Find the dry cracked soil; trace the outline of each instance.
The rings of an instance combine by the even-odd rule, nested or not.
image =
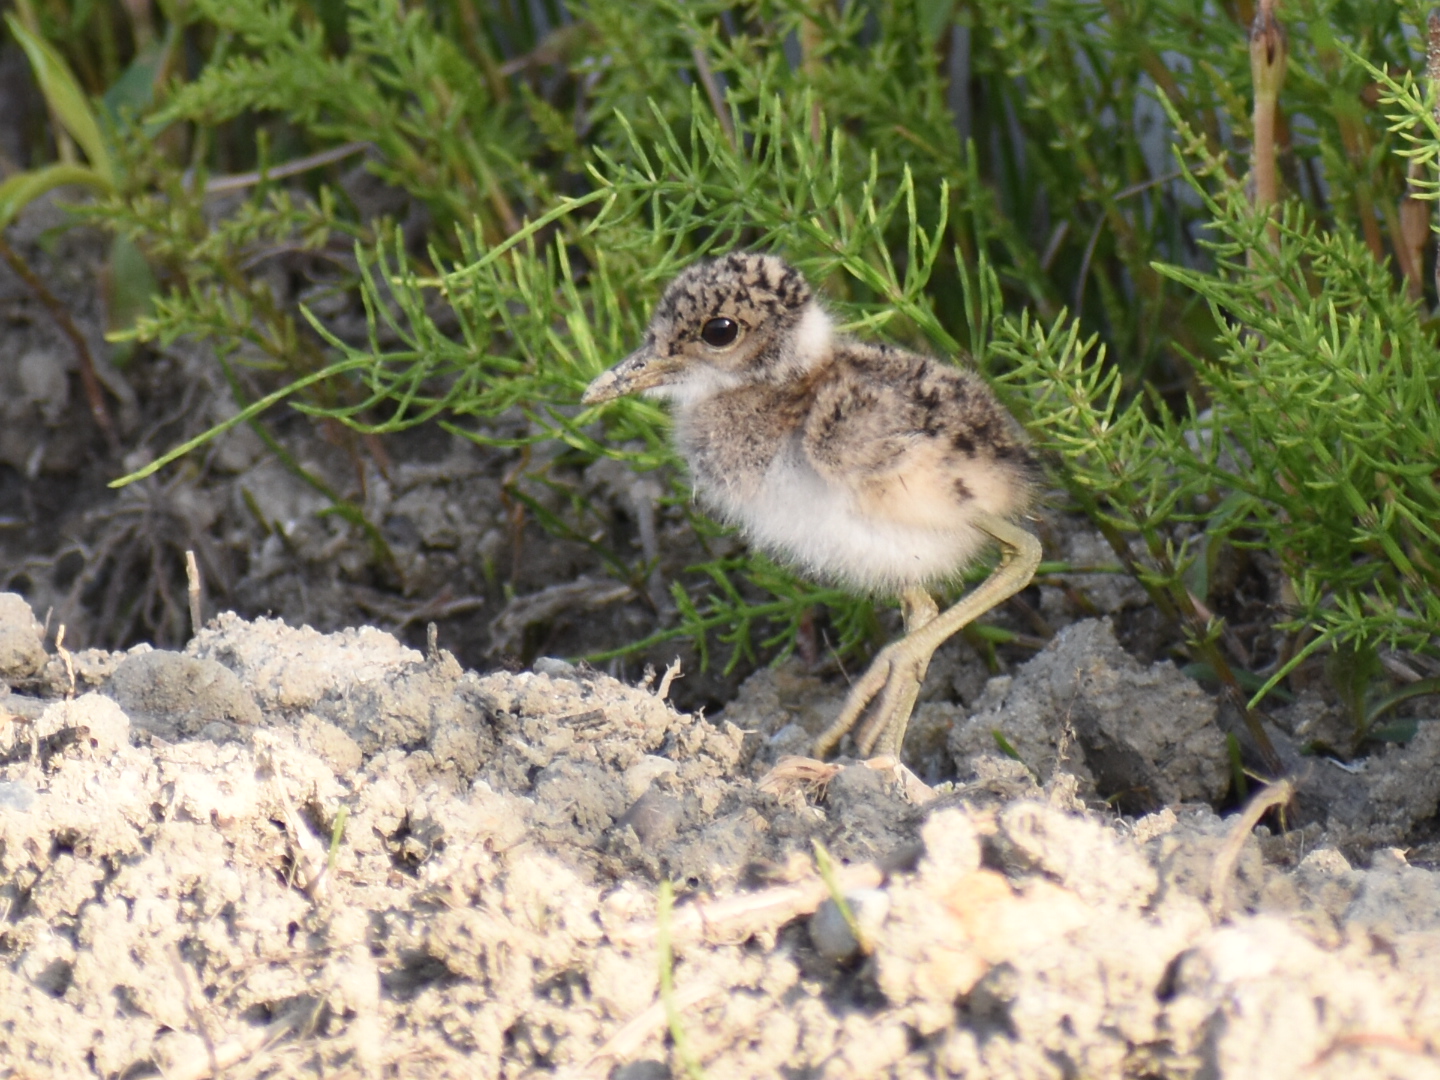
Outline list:
[[[985,685],[970,707],[925,705],[913,738],[917,768],[928,754],[950,753],[960,779],[931,788],[891,761],[816,763],[795,756],[834,708],[836,690],[793,665],[760,672],[715,716],[675,710],[668,675],[634,685],[551,658],[526,671],[475,674],[434,644],[423,654],[372,628],[330,633],[222,614],[179,650],[55,651],[23,598],[0,603],[0,977],[0,1077],[661,1077],[1340,1078],[1440,1078],[1440,877],[1393,845],[1436,809],[1434,724],[1355,774],[1321,762],[1298,774],[1286,830],[1210,809],[1227,778],[1213,701],[1167,662],[1144,667],[1118,647],[1108,620],[1076,621],[1033,659]],[[1125,815],[1095,797],[1128,767],[1153,794],[1150,813]],[[997,752],[993,731],[1002,729],[1020,760]]]

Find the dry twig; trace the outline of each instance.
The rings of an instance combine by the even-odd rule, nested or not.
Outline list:
[[[1209,889],[1211,916],[1219,920],[1227,914],[1233,874],[1243,847],[1261,818],[1271,809],[1287,804],[1294,796],[1294,788],[1290,780],[1282,780],[1257,792],[1245,810],[1235,819],[1220,850],[1217,854],[1212,867]]]

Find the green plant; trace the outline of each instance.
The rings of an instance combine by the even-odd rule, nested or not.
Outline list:
[[[0,184],[0,229],[7,227],[24,207],[46,192],[65,185],[80,185],[104,193],[114,189],[114,168],[96,117],[63,57],[47,42],[28,29],[15,14],[5,13],[5,23],[10,34],[22,47],[47,104],[63,129],[82,149],[89,164],[62,161],[13,174]]]
[[[571,456],[548,457],[512,484],[515,502],[564,535],[592,536],[594,511],[577,495],[558,513],[526,493],[564,488],[563,465],[609,455],[649,471],[673,466],[659,408],[627,399],[600,416],[574,406],[584,383],[634,344],[658,289],[691,259],[739,245],[781,249],[821,286],[849,329],[951,354],[968,347],[1035,432],[1071,502],[1092,517],[1165,613],[1188,631],[1190,652],[1239,696],[1257,667],[1269,684],[1314,650],[1350,640],[1432,651],[1435,635],[1433,493],[1433,330],[1412,299],[1429,293],[1415,221],[1438,145],[1426,97],[1394,73],[1414,69],[1415,5],[1299,0],[1285,10],[1290,47],[1267,53],[1267,95],[1252,109],[1249,4],[883,0],[860,4],[584,3],[546,32],[459,1],[409,11],[393,0],[353,0],[346,6],[204,0],[175,19],[205,59],[192,79],[167,87],[117,150],[128,183],[93,213],[148,252],[167,293],[131,336],[161,346],[183,337],[218,344],[240,411],[133,476],[147,475],[235,422],[264,426],[263,412],[281,402],[356,433],[352,454],[403,428],[432,421],[506,450],[561,440]],[[719,634],[730,663],[788,646],[812,607],[828,607],[843,651],[874,633],[869,603],[805,584],[762,560],[716,551],[673,584],[676,616],[642,643]],[[1288,583],[1278,640],[1239,650],[1215,610],[1207,569],[1223,548],[1274,551]],[[423,251],[389,219],[363,219],[333,183],[277,184],[276,177],[326,169],[363,139],[368,167],[431,215]],[[362,336],[273,291],[254,266],[297,247],[329,261],[315,296],[358,291],[368,319]],[[240,148],[256,159],[239,209],[212,223],[203,184],[184,173]],[[1253,133],[1258,157],[1281,209],[1256,213],[1245,190]],[[594,543],[612,573],[640,583],[651,568]],[[328,492],[360,528],[368,524],[342,492]],[[1181,177],[1169,156],[1170,132],[1182,140]],[[951,81],[957,57],[970,62],[971,80]],[[670,483],[673,513],[687,513],[678,481]]]
[[[1254,208],[1241,182],[1172,114],[1186,141],[1186,176],[1213,218],[1212,268],[1204,271],[1157,263],[1157,272],[1184,285],[1211,306],[1223,351],[1217,358],[1191,357],[1207,406],[1195,398],[1179,413],[1120,395],[1117,373],[1105,365],[1103,351],[1062,319],[1048,330],[1026,318],[1001,320],[993,349],[1014,365],[1002,380],[1025,405],[1032,430],[1064,460],[1070,488],[1121,545],[1125,534],[1138,535],[1149,558],[1136,569],[1178,608],[1194,607],[1185,572],[1203,544],[1225,543],[1275,553],[1294,592],[1280,626],[1310,637],[1253,697],[1255,702],[1304,657],[1328,645],[1434,650],[1440,621],[1440,493],[1434,478],[1440,419],[1433,388],[1440,379],[1440,347],[1413,299],[1347,226],[1317,227],[1294,202],[1276,219]],[[1189,522],[1200,527],[1176,544],[1174,525]]]
[[[103,194],[113,191],[116,173],[96,116],[64,59],[50,44],[26,26],[14,13],[5,13],[5,23],[10,34],[21,47],[48,107],[60,128],[59,139],[73,139],[83,151],[88,165],[67,159],[32,169],[17,171],[0,183],[0,257],[48,310],[74,348],[92,417],[106,438],[112,452],[119,449],[119,439],[107,405],[89,346],[66,308],[4,236],[4,232],[28,205],[56,188],[74,184]]]

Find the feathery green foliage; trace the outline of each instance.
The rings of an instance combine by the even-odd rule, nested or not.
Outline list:
[[[1338,642],[1433,651],[1440,626],[1435,327],[1424,312],[1434,289],[1423,273],[1428,231],[1411,195],[1434,200],[1440,152],[1431,88],[1400,73],[1423,70],[1418,5],[1299,0],[1284,9],[1290,35],[1278,161],[1286,202],[1273,240],[1245,190],[1251,125],[1247,2],[1099,0],[871,0],[841,4],[582,0],[537,28],[532,6],[280,0],[202,0],[174,15],[200,64],[174,80],[117,138],[117,191],[91,213],[147,251],[168,290],[131,334],[143,342],[207,339],[217,345],[248,423],[279,401],[374,436],[437,420],[477,440],[518,446],[560,440],[578,460],[615,456],[644,471],[674,466],[661,409],[628,399],[598,412],[575,405],[585,382],[632,347],[663,284],[694,258],[739,246],[779,249],[820,286],[848,329],[946,353],[970,349],[1047,452],[1059,484],[1097,523],[1165,611],[1188,622],[1199,655],[1222,663],[1206,608],[1207,562],[1222,545],[1259,547],[1278,555],[1291,589],[1275,621],[1292,631],[1290,657]],[[732,664],[762,648],[787,648],[807,608],[826,604],[847,648],[872,632],[868,604],[799,582],[761,558],[720,555],[674,585],[675,620],[644,642],[719,634]],[[423,207],[428,228],[367,214],[332,184],[278,184],[275,166],[311,156],[320,170],[363,143],[364,167]],[[334,273],[300,310],[256,270],[272,252],[298,246],[332,261]],[[325,293],[359,289],[369,321],[360,335],[325,317]],[[206,189],[207,168],[257,167],[254,184]],[[642,582],[644,562],[603,551],[613,573]],[[584,502],[546,527],[587,536]],[[237,204],[216,214],[219,189]]]

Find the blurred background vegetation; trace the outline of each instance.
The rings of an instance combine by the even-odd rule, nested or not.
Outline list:
[[[608,577],[647,597],[654,618],[600,658],[686,638],[717,667],[766,659],[795,647],[820,618],[842,656],[876,637],[872,602],[814,586],[738,549],[691,515],[655,404],[628,400],[600,414],[574,405],[588,379],[631,349],[663,284],[694,258],[742,245],[780,251],[804,269],[850,329],[940,353],[970,352],[1031,430],[1055,481],[1051,506],[1088,516],[1175,631],[1177,651],[1243,707],[1255,691],[1318,653],[1354,705],[1355,741],[1405,735],[1384,724],[1396,701],[1434,691],[1440,611],[1440,358],[1435,339],[1436,76],[1427,74],[1428,10],[1411,3],[1291,0],[1273,10],[1238,0],[760,0],[745,4],[672,0],[167,0],[18,0],[7,14],[6,77],[32,79],[29,106],[0,150],[0,226],[53,185],[79,183],[70,215],[110,237],[104,280],[112,350],[84,364],[116,366],[132,382],[173,348],[205,345],[234,400],[227,410],[183,409],[141,428],[117,432],[106,378],[86,383],[98,437],[109,440],[113,475],[174,476],[172,447],[204,460],[218,430],[245,423],[369,545],[368,578],[405,593],[406,571],[367,512],[364,482],[342,490],[287,453],[277,418],[309,415],[365,469],[386,470],[400,431],[435,424],[509,454],[502,495],[515,522],[587,546]],[[624,544],[573,470],[607,457],[656,478],[630,513],[640,541]],[[653,513],[692,531],[696,557],[659,580]],[[1245,595],[1233,568],[1248,550],[1268,557],[1277,587]],[[132,637],[184,636],[173,604],[126,623]]]

